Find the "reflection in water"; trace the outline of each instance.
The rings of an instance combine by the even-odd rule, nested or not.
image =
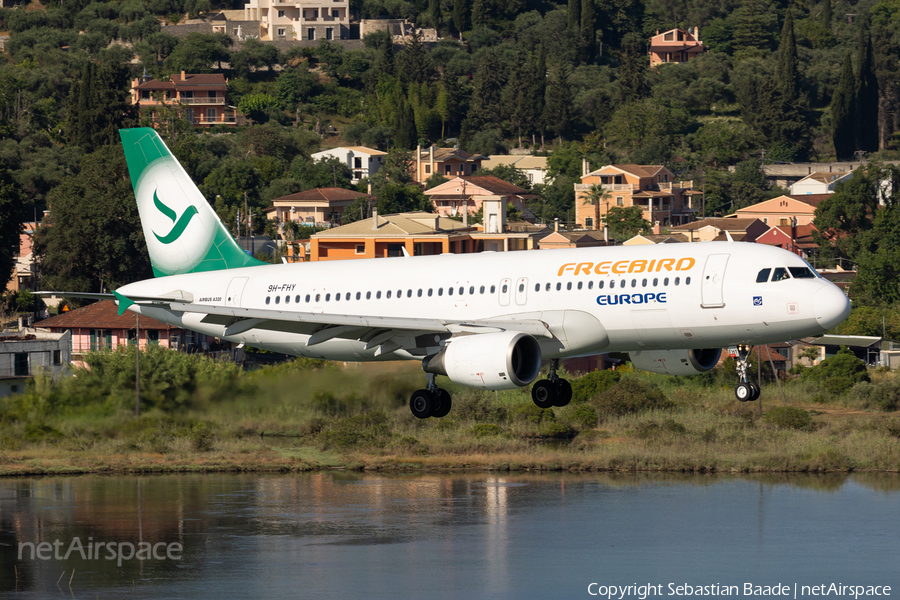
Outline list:
[[[681,476],[641,474],[502,474],[368,474],[339,471],[288,475],[228,475],[11,479],[0,481],[0,594],[16,591],[25,599],[63,590],[74,569],[71,595],[96,597],[279,597],[301,595],[313,597],[416,598],[585,596],[588,582],[622,585],[634,583],[725,584],[851,581],[867,584],[898,584],[894,565],[900,528],[895,517],[900,491],[899,477],[869,474],[849,476],[769,475],[742,478],[715,475]],[[62,560],[18,560],[19,543],[61,542],[64,548],[76,537],[85,542],[181,544],[182,560],[85,560],[76,554]]]

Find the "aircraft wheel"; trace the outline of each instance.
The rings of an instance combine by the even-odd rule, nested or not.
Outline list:
[[[735,395],[738,400],[742,402],[746,402],[752,400],[753,391],[749,383],[740,383],[735,389]]]
[[[557,398],[553,406],[562,407],[568,405],[572,398],[573,393],[571,384],[566,379],[559,379],[557,387]]]
[[[432,417],[441,418],[449,414],[452,406],[451,395],[445,389],[439,389],[435,395],[435,406],[431,415]]]
[[[551,381],[545,379],[534,383],[532,387],[532,397],[533,401],[538,407],[543,409],[550,408],[555,405],[558,394],[556,388]]]
[[[750,401],[754,401],[758,400],[761,394],[760,387],[755,383],[749,383],[752,390],[752,394],[750,400]]]
[[[413,393],[410,400],[410,410],[414,416],[421,419],[425,419],[432,416],[436,403],[433,395],[430,391],[423,389]]]

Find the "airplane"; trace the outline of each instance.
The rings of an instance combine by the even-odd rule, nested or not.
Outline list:
[[[342,361],[419,360],[427,377],[426,387],[413,393],[408,404],[417,418],[445,417],[453,406],[450,394],[436,384],[438,374],[465,386],[489,390],[513,389],[531,385],[533,403],[542,408],[567,405],[573,395],[570,383],[558,375],[559,359],[626,351],[636,368],[673,375],[699,374],[715,367],[725,347],[735,355],[740,382],[734,392],[739,401],[758,399],[760,389],[746,377],[750,347],[821,334],[846,319],[851,308],[847,296],[800,257],[781,248],[747,243],[718,242],[429,256],[407,256],[375,260],[277,264],[262,263],[242,250],[153,128],[121,129],[120,134],[155,277],[125,285],[112,292],[121,312],[129,310],[169,324],[246,345],[292,355]],[[536,382],[544,360],[549,360],[549,376]],[[86,297],[109,297],[99,294],[68,294]]]

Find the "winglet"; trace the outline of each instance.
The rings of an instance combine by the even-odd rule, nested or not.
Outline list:
[[[725,231],[728,242],[734,242],[734,240],[732,236],[728,230]]]
[[[130,306],[135,304],[135,302],[115,291],[112,293],[118,302],[118,312],[119,316],[123,315],[124,313]]]

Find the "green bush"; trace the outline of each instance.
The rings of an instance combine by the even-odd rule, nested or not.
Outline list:
[[[569,439],[574,437],[577,433],[570,425],[563,423],[553,421],[542,424],[541,427],[540,432],[542,436],[557,439]]]
[[[214,433],[211,427],[205,423],[199,423],[191,427],[188,435],[192,448],[196,451],[202,452],[211,450],[215,439]]]
[[[854,384],[863,381],[871,381],[864,363],[845,347],[843,345],[836,355],[823,360],[820,364],[802,371],[802,378],[823,382],[831,378],[842,377],[849,379]]]
[[[482,423],[472,426],[471,431],[472,435],[479,438],[484,437],[498,436],[503,434],[502,428],[495,424],[489,423]]]
[[[514,421],[536,424],[540,424],[544,422],[555,421],[555,415],[552,408],[542,409],[530,402],[514,406],[511,411],[511,416]]]
[[[808,411],[796,407],[784,406],[774,408],[764,414],[762,418],[765,422],[773,425],[779,428],[796,429],[794,430],[808,429],[813,425],[812,417]]]
[[[319,435],[318,440],[324,449],[336,448],[341,449],[346,449],[364,445],[369,445],[382,448],[390,435],[387,416],[382,410],[340,419],[324,429]]]
[[[506,420],[507,412],[505,407],[497,405],[493,400],[493,394],[472,390],[468,390],[453,399],[452,415],[458,420],[483,423],[496,423]],[[450,422],[443,418],[442,422]]]
[[[598,394],[605,391],[615,384],[619,382],[621,378],[621,373],[616,371],[602,370],[589,373],[571,382],[573,392],[572,401],[576,403],[586,402]]]
[[[593,399],[592,403],[600,415],[623,415],[636,413],[649,410],[670,408],[675,406],[655,384],[634,379],[623,379]]]
[[[842,395],[853,387],[854,383],[849,377],[841,376],[831,377],[825,380],[822,384],[823,389],[828,393],[834,395]]]
[[[594,428],[597,424],[598,418],[598,414],[595,408],[589,404],[581,404],[574,409],[570,416],[571,421],[581,428],[585,429]]]

